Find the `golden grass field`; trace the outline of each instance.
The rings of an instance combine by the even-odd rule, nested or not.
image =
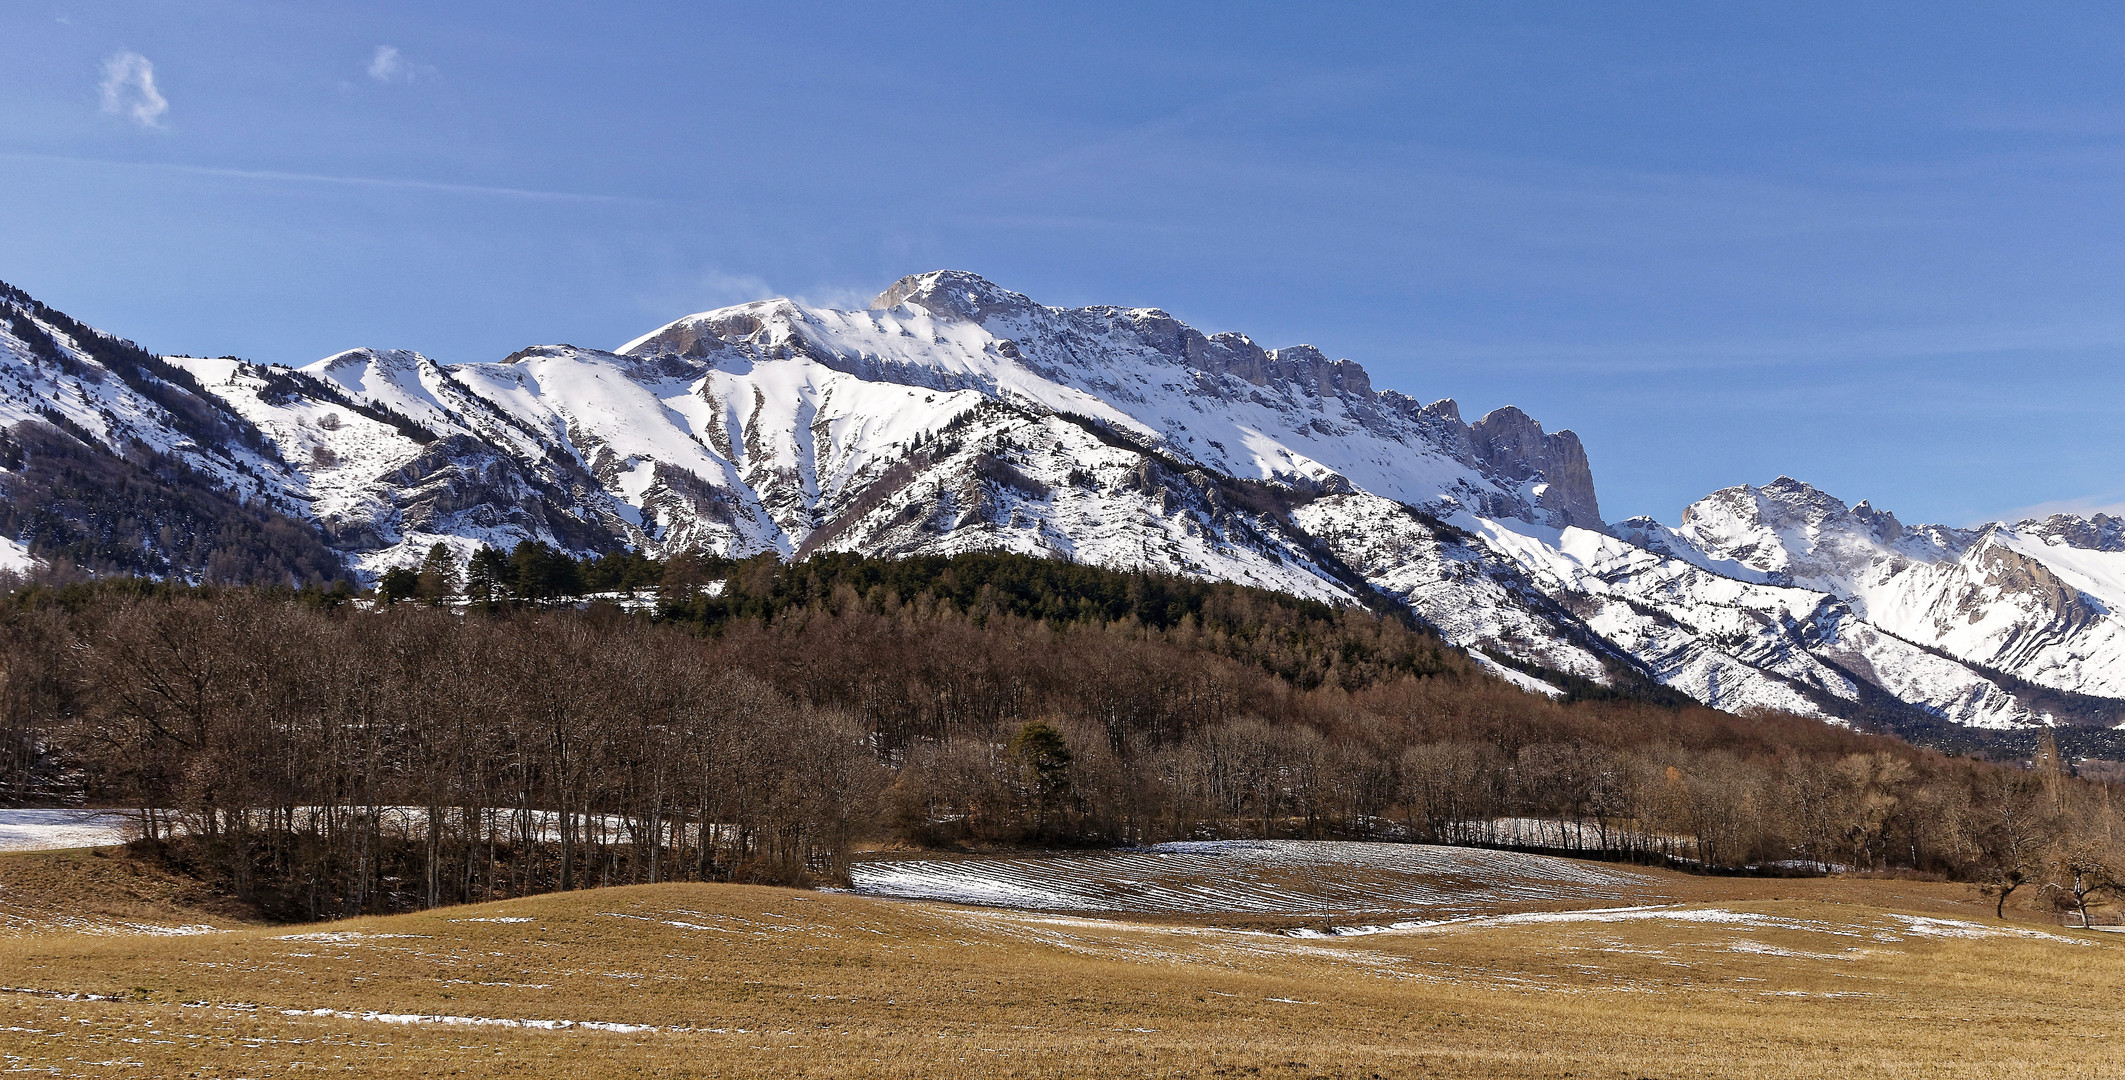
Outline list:
[[[771,888],[685,884],[619,888],[310,926],[246,926],[201,909],[193,891],[120,858],[73,853],[0,856],[0,1017],[0,1072],[74,1076],[951,1077],[2125,1077],[2115,998],[2125,979],[2125,937],[2034,922],[1996,923],[1964,886],[1872,879],[1732,880],[1638,870],[1646,911],[1602,915],[1481,917],[1425,928],[1337,937],[1295,937],[1207,917],[1101,918],[947,906]],[[189,925],[222,930],[158,937],[148,928]],[[1608,896],[1546,910],[1618,905]]]

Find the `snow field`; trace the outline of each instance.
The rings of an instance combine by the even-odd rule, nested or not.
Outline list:
[[[66,809],[0,809],[0,852],[21,852],[115,845],[127,842],[129,818],[123,813]]]
[[[1326,841],[1217,841],[1172,843],[1128,852],[971,859],[860,862],[851,867],[852,891],[860,895],[1047,911],[1314,916],[1417,910],[1470,912],[1510,904],[1574,902],[1642,896],[1653,879],[1635,870],[1544,856],[1466,848]]]

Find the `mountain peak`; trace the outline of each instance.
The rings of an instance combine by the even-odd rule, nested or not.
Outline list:
[[[1853,518],[1869,526],[1880,540],[1884,542],[1894,541],[1904,534],[1904,528],[1892,512],[1877,509],[1867,500],[1863,500],[1852,508],[1850,512]]]
[[[359,347],[335,354],[305,366],[303,370],[314,374],[323,373],[336,375],[342,372],[371,368],[381,371],[404,372],[416,371],[424,363],[434,362],[414,350]]]
[[[1818,497],[1829,497],[1821,490],[1806,482],[1781,474],[1780,476],[1762,486],[1761,490],[1766,494],[1784,498],[1794,498],[1811,499]]]
[[[948,316],[979,323],[996,314],[1020,311],[1039,306],[1028,297],[1001,287],[974,273],[955,270],[939,270],[900,278],[868,305],[874,311],[913,303],[934,315]]]
[[[1802,522],[1815,525],[1847,515],[1851,508],[1844,501],[1805,482],[1782,475],[1759,489],[1760,495],[1771,511],[1775,520]]]
[[[1577,434],[1567,429],[1545,435],[1540,423],[1515,406],[1506,405],[1492,411],[1468,427],[1476,454],[1486,463],[1512,479],[1523,480],[1540,473],[1546,486],[1537,501],[1550,514],[1552,524],[1604,532],[1608,529],[1601,519],[1588,458]]]

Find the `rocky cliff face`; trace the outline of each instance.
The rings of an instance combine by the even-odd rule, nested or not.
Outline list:
[[[2090,517],[2056,514],[2041,520],[2026,520],[2017,525],[2017,531],[2026,536],[2059,546],[2099,552],[2125,552],[2125,519],[2098,513]]]
[[[1604,523],[1585,447],[1509,406],[1467,424],[1455,403],[1377,389],[1362,366],[1304,345],[1265,349],[1241,333],[1203,333],[1154,308],[1052,308],[968,273],[942,271],[901,279],[860,312],[768,300],[685,317],[612,351],[536,345],[494,362],[442,366],[414,352],[356,349],[298,369],[198,358],[96,358],[102,337],[16,297],[0,330],[0,421],[62,423],[114,459],[137,441],[179,461],[239,504],[286,516],[365,576],[415,562],[438,540],[461,551],[534,539],[580,553],[628,548],[801,558],[819,550],[899,555],[1005,550],[1243,582],[1325,600],[1399,605],[1528,690],[1657,682],[1724,709],[1778,709],[1850,721],[1894,715],[1994,728],[2038,722],[2073,694],[2074,720],[2101,721],[2125,691],[2125,562],[2117,519],[2063,517],[1972,531],[1916,525],[1790,479],[1714,492],[1670,527],[1649,519]],[[15,528],[0,564],[37,538]]]
[[[1557,528],[1574,527],[1607,532],[1599,511],[1590,462],[1576,434],[1568,430],[1545,436],[1540,424],[1515,407],[1507,406],[1486,415],[1470,428],[1475,453],[1485,464],[1514,479],[1542,478],[1536,504],[1544,511],[1547,523]]]
[[[946,271],[905,278],[883,292],[866,312],[832,312],[775,301],[687,317],[622,347],[623,355],[715,362],[801,359],[858,379],[951,392],[970,390],[1035,409],[1095,418],[1162,454],[1238,477],[1325,491],[1364,487],[1416,504],[1446,508],[1481,503],[1486,511],[1529,521],[1602,528],[1585,453],[1568,431],[1549,436],[1517,410],[1485,419],[1487,436],[1464,424],[1450,400],[1426,407],[1399,393],[1376,391],[1363,367],[1302,345],[1267,351],[1239,333],[1206,335],[1153,308],[1053,309],[966,273]]]

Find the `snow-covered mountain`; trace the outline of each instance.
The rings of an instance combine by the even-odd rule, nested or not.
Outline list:
[[[56,420],[120,455],[136,438],[252,506],[305,522],[362,575],[415,562],[438,539],[461,550],[536,540],[579,553],[621,548],[798,558],[822,549],[890,556],[1004,550],[1243,582],[1330,601],[1401,605],[1504,675],[1538,692],[1661,684],[1718,707],[1776,709],[1840,719],[2016,726],[2053,718],[2115,725],[2125,694],[2125,646],[2114,610],[2125,597],[2125,542],[2114,518],[2062,518],[1975,530],[1903,526],[1865,503],[1853,508],[1793,480],[1714,493],[1671,528],[1643,518],[1607,526],[1580,440],[1507,407],[1465,423],[1455,405],[1373,388],[1364,368],[1303,345],[1266,351],[1241,334],[1206,335],[1153,308],[1050,308],[970,274],[946,271],[904,278],[861,312],[770,300],[684,317],[610,352],[564,345],[529,348],[496,362],[444,366],[415,353],[355,349],[295,370],[225,359],[162,358],[141,378],[100,378],[93,335],[16,294],[0,339],[0,421]],[[11,527],[8,538],[35,550],[42,534]]]
[[[1796,586],[1833,595],[1878,629],[1934,651],[2047,688],[2113,698],[2125,697],[2125,521],[2100,514],[2091,519],[2068,515],[1971,529],[1926,525],[1908,528],[1865,502],[1852,507],[1806,484],[1783,477],[1761,488],[1733,487],[1715,493],[1689,507],[1674,530],[1635,518],[1620,529],[1643,545],[1741,580]]]
[[[343,558],[316,532],[299,491],[304,475],[280,457],[273,443],[180,368],[132,344],[89,328],[0,283],[0,495],[0,570],[25,570],[37,561],[60,562],[99,572],[186,576],[216,580],[329,580],[344,574]]]

